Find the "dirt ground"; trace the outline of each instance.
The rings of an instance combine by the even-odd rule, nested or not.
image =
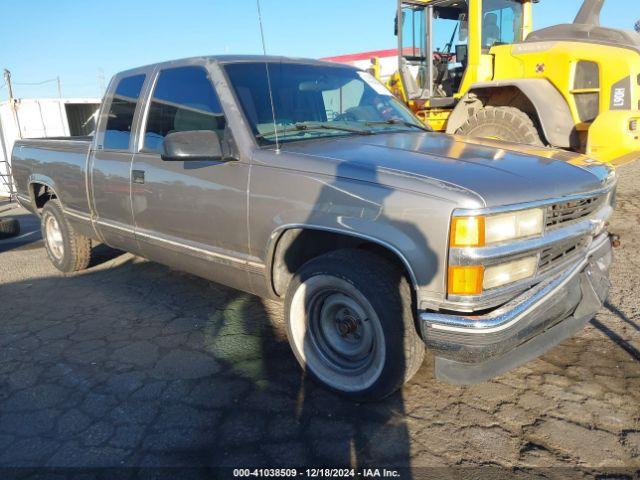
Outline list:
[[[94,266],[80,275],[62,276],[49,264],[39,235],[37,219],[6,205],[0,207],[1,215],[19,215],[25,232],[19,239],[0,242],[0,467],[95,467],[320,466],[337,465],[411,467],[407,474],[418,478],[434,467],[496,467],[513,473],[529,466],[539,476],[589,475],[594,471],[640,468],[640,164],[622,167],[617,209],[610,229],[623,238],[613,270],[613,288],[608,304],[583,332],[535,361],[489,383],[472,387],[452,387],[433,380],[431,359],[404,390],[381,404],[359,405],[342,400],[304,378],[285,339],[280,306],[129,255],[101,248]]]

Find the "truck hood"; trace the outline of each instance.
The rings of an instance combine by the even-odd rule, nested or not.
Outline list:
[[[431,194],[444,185],[452,189],[463,190],[487,207],[536,201],[593,191],[603,187],[612,175],[613,169],[577,154],[539,147],[533,147],[482,139],[472,139],[435,133],[403,132],[361,136],[356,136],[290,143],[282,146],[283,153],[302,155],[313,162],[306,162],[305,167],[318,173],[328,173],[356,180],[380,183],[396,189],[418,190]]]

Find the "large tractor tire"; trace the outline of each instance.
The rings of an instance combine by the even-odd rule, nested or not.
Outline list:
[[[539,132],[532,120],[525,112],[513,107],[486,107],[478,111],[465,122],[456,133],[460,135],[478,138],[486,138],[536,146],[544,146]]]

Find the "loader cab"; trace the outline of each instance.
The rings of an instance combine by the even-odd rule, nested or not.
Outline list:
[[[399,73],[404,100],[418,108],[446,108],[454,106],[466,86],[492,76],[493,63],[489,54],[492,47],[522,42],[528,29],[531,12],[529,0],[399,0],[395,28],[398,39],[399,61]]]

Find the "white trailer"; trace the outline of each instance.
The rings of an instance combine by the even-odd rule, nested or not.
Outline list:
[[[17,99],[0,102],[0,197],[7,197],[11,194],[8,173],[10,169],[10,160],[14,142],[19,139],[28,138],[44,138],[68,136],[82,136],[91,135],[95,127],[95,117],[100,104],[100,99],[94,98],[65,98],[63,99]]]

